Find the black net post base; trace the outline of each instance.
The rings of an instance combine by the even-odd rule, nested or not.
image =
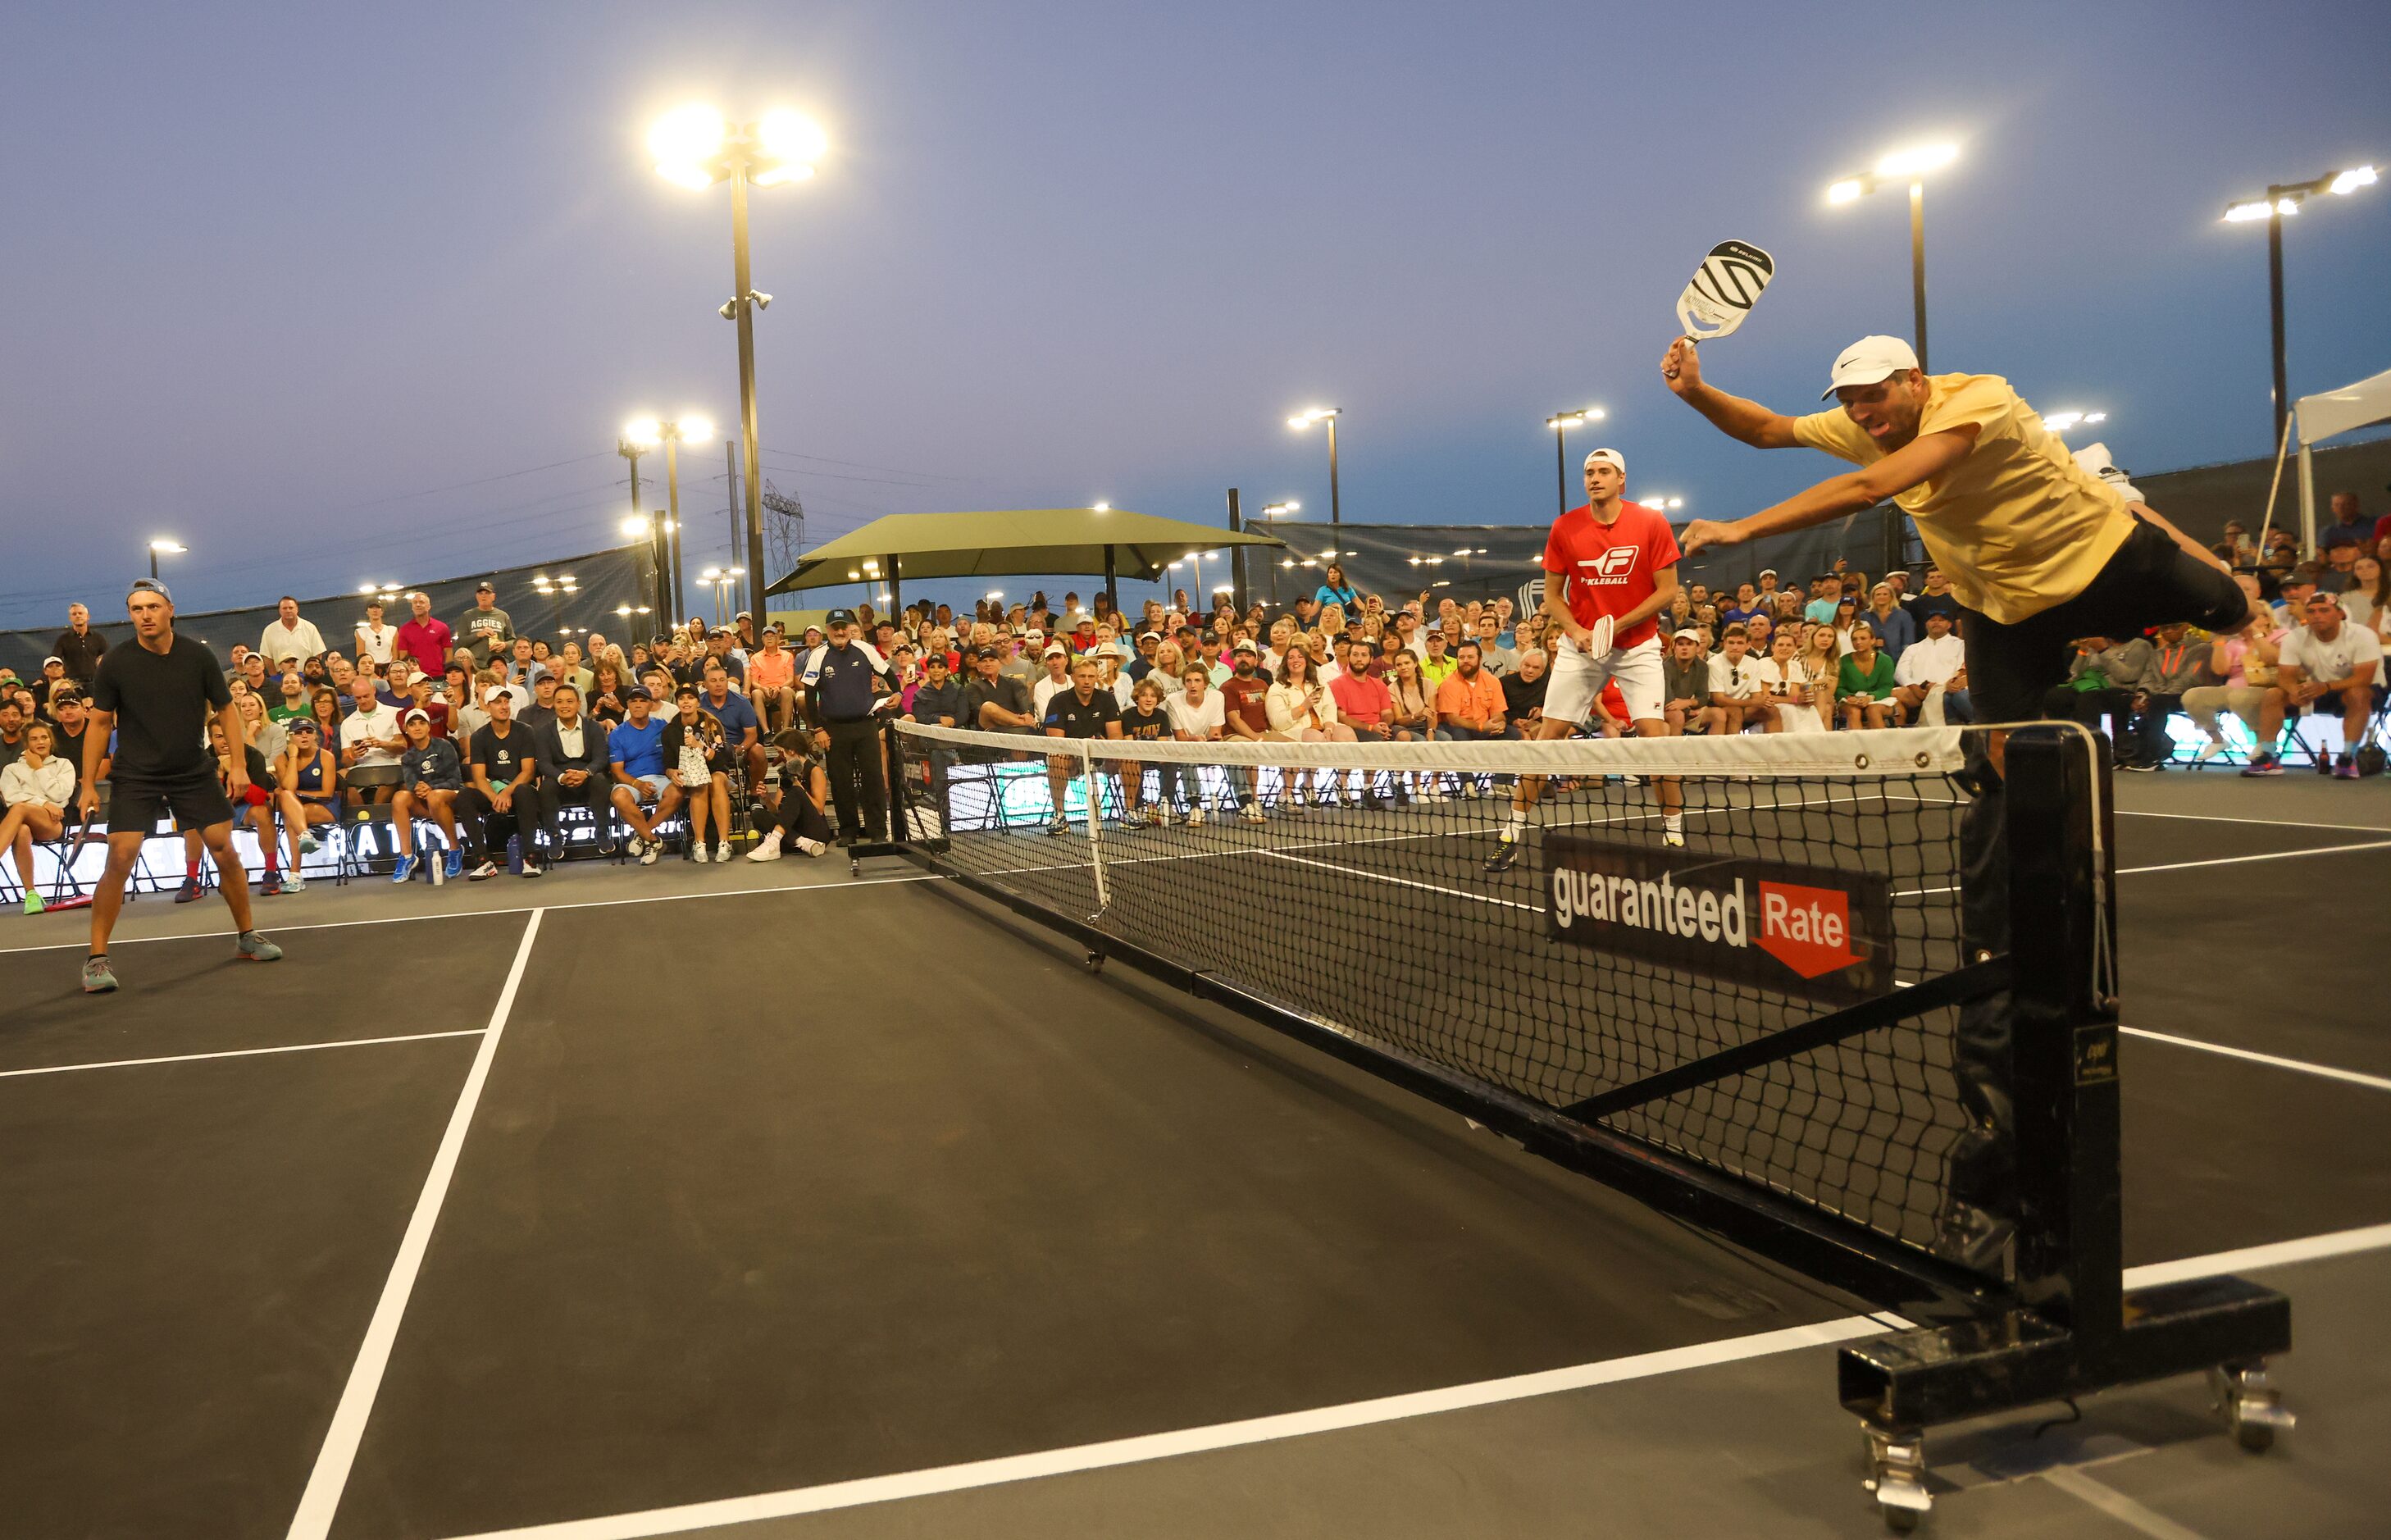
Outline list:
[[[887,796],[888,839],[858,841],[844,848],[850,862],[850,878],[862,877],[864,861],[874,858],[916,859],[911,837],[924,786],[908,784],[907,762],[894,717],[883,721],[881,731]]]
[[[1923,1434],[1932,1426],[2197,1371],[2214,1376],[2229,1427],[2246,1448],[2263,1449],[2290,1419],[2266,1380],[2265,1360],[2290,1348],[2290,1302],[2281,1293],[2233,1276],[2210,1277],[2127,1291],[2123,1287],[2120,1203],[2118,1020],[2109,770],[2105,739],[2057,725],[2010,733],[1999,807],[2007,827],[1987,832],[2006,856],[2011,968],[2009,1106],[2014,1107],[2013,1209],[2016,1303],[1975,1319],[1903,1331],[1841,1349],[1838,1374],[1840,1400],[1864,1421],[1871,1489],[1890,1527],[1906,1532],[1929,1508]]]

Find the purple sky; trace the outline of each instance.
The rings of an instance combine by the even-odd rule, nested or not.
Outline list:
[[[1745,512],[1834,468],[1816,456],[1751,452],[1715,436],[1658,385],[1674,296],[1703,250],[1730,236],[1770,248],[1780,275],[1754,321],[1705,357],[1712,381],[1791,410],[1815,398],[1829,359],[1858,333],[1909,329],[1905,219],[1897,193],[1829,210],[1823,185],[1914,137],[1954,137],[1967,148],[1927,197],[1934,363],[2008,375],[2041,408],[2099,407],[2119,462],[2148,472],[2268,449],[2264,230],[2217,222],[2226,199],[2391,153],[2391,6],[2180,4],[1834,12],[1771,6],[878,5],[53,7],[15,18],[0,103],[0,449],[8,548],[0,625],[54,624],[71,595],[112,600],[154,533],[193,547],[168,568],[190,609],[531,561],[609,544],[627,502],[615,430],[638,410],[736,416],[727,191],[693,195],[653,175],[640,149],[651,118],[685,99],[810,110],[834,141],[817,181],[757,195],[755,238],[765,463],[825,539],[885,511],[1089,503],[1215,522],[1225,486],[1327,512],[1324,446],[1283,420],[1312,402],[1341,405],[1346,513],[1371,521],[1532,522],[1552,509],[1551,410],[1598,401],[1638,493],[1675,491],[1704,514]],[[2320,390],[2391,366],[2391,184],[2313,207],[2287,230],[2293,390]],[[728,541],[718,446],[683,478],[692,569]]]

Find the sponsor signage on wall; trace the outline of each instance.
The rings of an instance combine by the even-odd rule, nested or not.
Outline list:
[[[1543,880],[1549,935],[1555,939],[1823,1002],[1849,1004],[1888,992],[1893,988],[1892,905],[1889,881],[1871,874],[1638,845],[1555,830],[1542,841]]]

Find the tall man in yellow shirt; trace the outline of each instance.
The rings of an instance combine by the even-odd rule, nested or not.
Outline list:
[[[1694,343],[1680,338],[1661,362],[1668,387],[1731,437],[1758,447],[1813,447],[1859,466],[1739,521],[1694,521],[1678,537],[1684,552],[1815,526],[1891,498],[1910,516],[1962,608],[1961,631],[1972,703],[1980,721],[1997,725],[2037,718],[2046,693],[2065,679],[2073,639],[2089,635],[2129,637],[2164,623],[2187,622],[2227,633],[2240,628],[2252,605],[2222,562],[2081,466],[2004,378],[1993,375],[1924,375],[1909,344],[1885,335],[1856,342],[1837,358],[1826,394],[1836,408],[1792,418],[1705,384]],[[2010,1004],[2006,993],[1962,1007],[1954,1062],[1971,1128],[1954,1150],[1937,1247],[1961,1263],[1997,1271],[2015,1223]],[[1976,740],[1984,762],[1961,830],[1963,941],[1971,952],[2010,951],[2009,890],[1998,733]]]

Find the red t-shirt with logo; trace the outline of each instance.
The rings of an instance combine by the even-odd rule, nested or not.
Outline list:
[[[1668,523],[1661,514],[1631,501],[1621,501],[1617,518],[1608,526],[1596,520],[1586,505],[1569,511],[1554,523],[1541,563],[1547,573],[1566,579],[1569,611],[1581,625],[1591,627],[1603,615],[1618,619],[1654,594],[1656,572],[1677,563],[1681,553]],[[1614,646],[1622,649],[1637,645],[1658,634],[1657,614],[1614,635]]]

